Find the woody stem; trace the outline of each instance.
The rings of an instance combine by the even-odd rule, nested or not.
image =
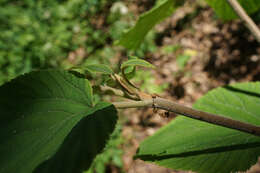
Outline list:
[[[155,98],[141,101],[133,101],[119,102],[115,102],[113,103],[115,107],[120,109],[125,108],[149,107],[161,109],[183,115],[187,117],[195,119],[213,124],[221,126],[232,129],[235,129],[240,131],[258,136],[260,136],[260,127],[250,124],[236,120],[231,119],[223,116],[209,113],[201,111],[196,110],[179,104],[162,98],[156,97]]]

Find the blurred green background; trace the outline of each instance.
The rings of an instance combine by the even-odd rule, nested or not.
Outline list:
[[[24,0],[20,1],[14,0],[0,0],[0,80],[0,84],[11,79],[18,75],[37,69],[56,67],[66,68],[91,61],[105,63],[110,63],[109,59],[115,56],[117,48],[113,48],[113,42],[118,39],[124,30],[134,24],[134,19],[133,14],[129,13],[127,8],[123,3],[116,0],[42,0],[35,1],[33,0]],[[140,54],[149,49],[155,49],[151,42],[143,46],[142,50],[136,53]]]

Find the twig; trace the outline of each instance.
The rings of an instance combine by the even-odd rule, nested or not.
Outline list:
[[[157,108],[165,110],[179,114],[195,119],[213,124],[218,125],[229,128],[234,129],[251,134],[258,136],[260,136],[260,127],[256,126],[246,123],[228,118],[222,116],[204,112],[193,109],[179,104],[162,98],[156,97],[148,100],[138,101],[116,102],[112,103],[114,104],[116,108],[129,108],[146,107],[150,107]]]
[[[147,107],[152,107],[153,105],[153,100],[151,99],[147,100],[139,101],[129,101],[117,102],[113,102],[114,106],[119,109],[132,108]]]
[[[255,37],[260,44],[260,31],[259,29],[252,19],[249,17],[245,11],[237,1],[238,0],[227,0],[227,1],[234,10],[236,13],[246,25],[251,32]]]

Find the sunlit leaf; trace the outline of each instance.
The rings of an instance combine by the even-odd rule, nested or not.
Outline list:
[[[158,23],[164,19],[172,14],[178,5],[182,4],[185,1],[181,0],[161,0],[156,6],[147,12],[143,13],[139,18],[137,22],[134,27],[130,28],[128,31],[123,34],[117,44],[121,45],[127,48],[128,49],[136,49],[139,47],[147,33]]]

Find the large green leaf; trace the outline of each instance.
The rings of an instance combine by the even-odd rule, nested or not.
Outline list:
[[[0,173],[18,172],[20,173],[41,172],[61,172],[66,173],[77,172],[81,172],[89,167],[96,154],[101,151],[114,128],[117,119],[115,107],[110,104],[102,102],[93,106],[92,97],[92,90],[89,81],[85,79],[79,78],[74,75],[62,70],[44,70],[30,73],[19,77],[0,87],[0,136],[1,140],[0,145]]]
[[[191,119],[186,117],[179,116],[168,125],[162,128],[154,135],[148,138],[142,142],[137,153],[136,157],[148,161],[170,168],[180,170],[190,170],[198,172],[213,173],[227,173],[239,170],[246,170],[257,161],[257,157],[260,156],[260,138],[252,135],[235,130],[222,127]],[[260,125],[260,82],[248,83],[238,84],[222,88],[214,89],[200,99],[195,103],[194,108],[208,112],[218,114],[238,120],[256,125]]]
[[[183,0],[162,0],[160,3],[153,8],[147,12],[143,13],[139,18],[137,22],[134,27],[130,28],[127,32],[123,33],[118,43],[119,44],[129,49],[136,49],[139,47],[149,30],[153,28],[154,26],[165,18],[171,15],[176,8],[176,6],[183,2]]]
[[[216,12],[219,17],[225,20],[228,20],[236,18],[237,16],[233,9],[230,6],[227,1],[228,0],[206,0],[206,1]],[[251,14],[257,11],[260,7],[260,5],[259,0],[238,0],[238,1],[248,14]]]

